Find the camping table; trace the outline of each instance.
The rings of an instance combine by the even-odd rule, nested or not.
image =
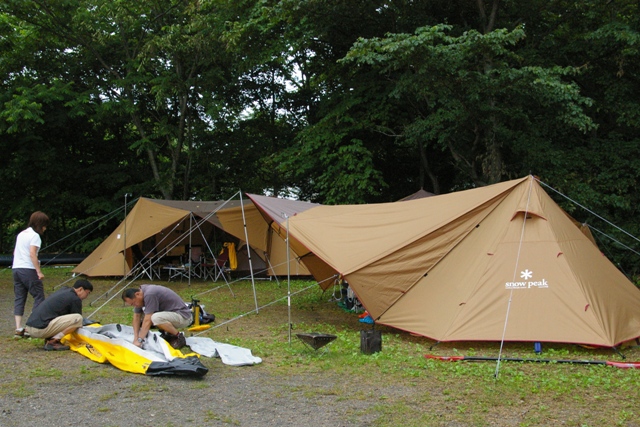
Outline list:
[[[168,282],[177,277],[180,277],[181,282],[183,277],[187,277],[187,269],[183,266],[179,266],[167,265],[169,266],[164,266],[163,269],[168,271],[169,275]]]

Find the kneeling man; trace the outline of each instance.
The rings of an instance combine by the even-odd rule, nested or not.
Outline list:
[[[140,286],[140,289],[134,288],[126,289],[122,294],[122,299],[126,304],[134,307],[133,327],[134,331],[133,344],[139,347],[143,344],[152,325],[158,327],[162,332],[162,337],[174,348],[179,349],[186,345],[185,335],[177,330],[188,327],[192,322],[192,312],[182,299],[173,290],[159,285],[146,284]]]
[[[44,350],[69,350],[69,347],[61,344],[60,339],[64,336],[73,332],[83,325],[82,308],[82,302],[93,290],[93,286],[88,280],[79,279],[72,288],[63,287],[48,297],[33,310],[26,323],[26,331],[33,337],[45,339]]]

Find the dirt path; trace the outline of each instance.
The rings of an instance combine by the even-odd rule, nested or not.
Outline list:
[[[336,400],[331,391],[335,385],[333,379],[324,375],[312,375],[286,378],[265,373],[260,367],[236,368],[221,366],[219,361],[210,364],[211,370],[202,380],[162,377],[146,377],[141,375],[113,372],[96,372],[115,368],[91,365],[76,354],[61,354],[31,357],[38,349],[26,353],[27,359],[17,362],[30,364],[32,371],[41,370],[44,376],[54,365],[57,372],[43,379],[31,374],[21,379],[28,384],[19,385],[20,379],[10,378],[11,363],[3,362],[0,366],[3,384],[11,386],[13,392],[3,392],[1,407],[0,424],[4,426],[27,426],[40,425],[61,426],[172,426],[196,423],[203,426],[363,426],[368,424],[363,418],[351,419],[350,413],[354,408]],[[324,395],[313,394],[313,400],[304,396],[309,387],[324,387],[328,392]]]
[[[386,390],[370,390],[365,394],[354,393],[354,399],[344,399],[359,389],[359,384],[329,372],[311,372],[298,377],[280,374],[270,368],[268,356],[261,365],[245,367],[232,367],[225,365],[218,359],[201,358],[210,371],[201,379],[170,377],[151,377],[123,372],[112,366],[98,364],[74,352],[45,352],[42,347],[42,339],[13,339],[12,294],[4,290],[0,296],[1,327],[0,336],[3,356],[0,360],[0,380],[4,387],[0,391],[0,427],[45,425],[50,426],[170,426],[187,425],[212,426],[366,426],[372,424],[366,409],[377,403],[376,394]],[[403,392],[396,387],[388,386],[386,392],[395,394]]]

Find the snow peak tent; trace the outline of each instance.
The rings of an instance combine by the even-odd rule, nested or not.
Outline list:
[[[313,258],[324,276],[332,270],[343,275],[376,322],[442,341],[521,341],[577,343],[611,347],[640,335],[640,292],[598,249],[573,221],[545,192],[533,176],[479,188],[398,203],[334,206],[317,206],[289,217],[287,229],[291,237],[291,245],[304,259]],[[272,199],[263,207],[263,199],[250,196],[261,209],[277,212],[279,208]],[[284,222],[280,221],[278,228],[283,235]]]

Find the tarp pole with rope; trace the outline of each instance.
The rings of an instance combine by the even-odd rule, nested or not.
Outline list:
[[[125,275],[113,286],[108,290],[99,296],[89,303],[89,306],[92,306],[92,304],[101,298],[108,296],[111,291],[117,287],[123,282],[127,282],[124,286],[120,288],[118,292],[114,293],[110,298],[93,312],[89,317],[91,317],[94,315],[108,303],[117,295],[138,279],[144,274],[144,270],[139,270],[133,277],[132,279],[130,275]],[[177,238],[167,246],[167,252],[177,245],[179,239]],[[175,224],[173,229],[177,228],[182,221]],[[158,244],[162,243],[164,240],[163,238]],[[128,282],[124,279],[128,279],[131,278]],[[154,267],[150,264],[150,268]]]
[[[196,222],[196,226],[200,232],[200,233],[207,248],[208,252],[214,259],[213,265],[214,271],[214,278],[217,277],[217,269],[221,269],[215,261],[215,255],[208,241],[205,237],[201,227],[199,226],[210,218],[215,212],[215,211],[209,214],[199,222]],[[225,275],[221,273],[221,275],[233,297],[236,297]]]
[[[257,296],[255,287],[255,283],[252,264],[251,252],[249,243],[247,226],[245,213],[243,200],[242,196],[242,192],[240,192],[240,203],[243,221],[244,232],[245,236],[245,241],[248,249],[247,253],[252,285],[254,298],[255,308],[255,312],[258,313],[259,309],[257,300]]]
[[[287,265],[287,294],[288,316],[288,335],[289,345],[291,345],[292,324],[291,317],[291,289],[290,266],[290,251],[289,228],[289,216],[285,214],[286,220],[286,249],[287,253],[286,257]]]
[[[124,198],[125,202],[124,203],[124,212],[123,227],[124,225],[123,234],[123,272],[126,272],[127,270],[126,252],[127,248],[126,241],[127,235],[126,222],[127,224],[126,218],[127,220],[127,198],[129,194],[130,193],[125,193]]]
[[[201,225],[208,221],[215,213],[221,209],[230,201],[234,199],[238,195],[242,193],[239,191],[232,196],[214,210],[210,212],[204,217],[200,221],[196,220],[195,226],[190,225],[189,231],[190,243],[191,248],[191,234],[194,228],[197,228],[206,246],[208,251],[214,259],[216,257],[211,247],[202,230]],[[233,296],[235,296],[224,274],[221,274],[224,280]],[[214,270],[220,268],[214,262]],[[192,212],[190,219],[195,217]],[[178,244],[178,240],[176,240],[174,246]],[[191,250],[189,257],[191,263]]]
[[[190,212],[189,238],[191,247],[191,236],[194,228],[198,228],[202,234],[200,227],[200,225],[206,221],[220,209],[236,196],[234,195],[219,206],[216,210],[211,212],[204,218],[200,222],[196,221],[196,226],[192,225],[193,214]],[[137,264],[133,266],[131,270],[134,271],[148,259],[149,253],[153,253],[165,240],[172,233],[170,232],[159,242],[157,242],[153,249],[140,260]],[[167,253],[177,246],[183,236],[178,236],[171,241],[163,248],[163,252]],[[154,269],[154,264],[158,263],[162,256],[162,255],[156,257],[155,261],[150,263],[149,268]],[[171,231],[176,230],[184,221],[183,219],[175,224]],[[232,294],[234,292],[229,288]],[[205,240],[203,235],[203,240]],[[136,276],[140,277],[141,275]]]
[[[193,221],[193,217],[194,217],[193,213],[190,213],[189,218],[189,246],[188,257],[187,264],[188,262],[188,267],[186,271],[188,278],[188,286],[191,287],[191,280],[193,268],[192,249],[192,239]]]
[[[107,297],[111,291],[117,287],[123,282],[127,282],[124,285],[101,305],[94,310],[88,317],[91,318],[101,309],[109,303],[113,298],[121,293],[125,289],[141,277],[144,273],[140,270],[132,279],[131,276],[124,276],[112,287],[89,303],[89,306],[103,297]],[[130,280],[124,280],[131,278]]]

